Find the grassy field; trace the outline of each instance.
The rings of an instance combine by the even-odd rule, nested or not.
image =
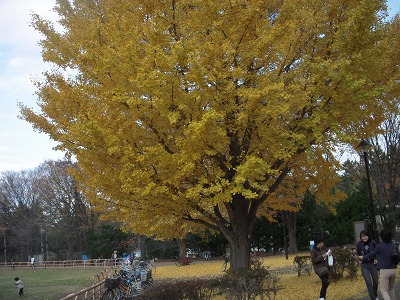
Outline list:
[[[6,300],[19,299],[18,292],[18,288],[15,284],[14,278],[18,277],[24,282],[24,300],[36,299],[39,300],[58,300],[70,294],[81,290],[92,285],[94,275],[103,270],[101,269],[47,269],[47,270],[35,268],[34,270],[30,269],[4,269],[0,268],[0,300]]]
[[[33,270],[29,269],[15,270],[7,269],[5,270],[0,268],[0,300],[7,300],[18,299],[18,289],[14,282],[14,278],[17,276],[23,280],[25,287],[25,295],[24,300],[36,299],[43,300],[58,300],[70,294],[78,291],[90,286],[93,282],[94,275],[104,270],[100,268],[82,269],[37,269]],[[316,274],[298,276],[294,273],[292,274],[281,275],[279,285],[284,288],[277,293],[277,299],[282,300],[300,300],[317,299],[319,295],[320,281]],[[193,265],[178,267],[174,264],[162,263],[156,264],[157,270],[153,273],[154,281],[173,278],[188,278],[210,276],[219,276],[223,274],[221,270],[222,264],[222,260],[214,260],[209,262],[203,261],[197,261]],[[357,280],[352,281],[343,279],[336,283],[332,283],[328,289],[328,297],[335,300],[356,299],[366,295],[366,290],[364,281],[360,275]],[[278,267],[293,266],[293,255],[287,260],[282,256],[264,257],[264,265],[273,269]],[[400,279],[400,273],[398,269],[399,277]]]

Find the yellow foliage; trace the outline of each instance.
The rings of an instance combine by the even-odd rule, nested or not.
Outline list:
[[[319,201],[331,204],[344,198],[335,188],[338,165],[332,154],[335,146],[357,140],[373,133],[385,115],[394,109],[392,98],[399,92],[399,47],[392,47],[398,44],[398,18],[386,24],[380,12],[385,9],[383,1],[360,0],[232,1],[184,0],[170,1],[146,0],[106,1],[58,0],[56,7],[62,29],[59,33],[51,23],[34,14],[32,24],[42,35],[43,59],[57,66],[36,83],[40,112],[21,106],[22,117],[59,143],[59,148],[76,158],[80,169],[73,172],[88,197],[105,218],[119,220],[138,233],[171,237],[182,236],[185,221],[195,222],[223,232],[231,243],[237,239],[250,244],[251,227],[256,216],[278,210],[296,210],[305,191],[313,187]]]

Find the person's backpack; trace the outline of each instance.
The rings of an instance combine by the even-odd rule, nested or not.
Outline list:
[[[392,243],[394,244],[394,248],[391,253],[391,259],[393,263],[397,265],[400,261],[400,257],[399,246],[396,242]]]

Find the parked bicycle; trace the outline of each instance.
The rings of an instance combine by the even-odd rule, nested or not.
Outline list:
[[[202,252],[201,255],[202,259],[207,260],[205,261],[210,261],[211,259],[211,251],[207,251],[209,250]]]
[[[114,300],[131,299],[129,300],[137,299],[140,294],[137,284],[131,284],[131,281],[128,279],[123,279],[121,276],[116,278],[107,278],[105,281],[105,287],[108,289],[102,294],[101,300]]]
[[[154,263],[154,260],[149,260],[147,261],[140,261],[136,263],[138,264],[134,264],[134,267],[144,269],[151,270],[153,275],[156,271],[156,267]]]
[[[119,300],[126,299],[130,300],[139,299],[141,293],[145,290],[150,289],[154,287],[152,275],[152,270],[147,269],[147,263],[143,262],[137,266],[129,266],[125,263],[120,269],[118,275],[114,278],[106,278],[105,283],[106,291],[102,294],[101,300]]]
[[[180,258],[174,263],[178,266],[182,266],[192,264],[194,263],[193,258],[189,257],[183,257],[181,258]]]

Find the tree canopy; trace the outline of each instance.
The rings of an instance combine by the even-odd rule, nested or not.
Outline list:
[[[55,8],[59,15],[60,28],[34,14],[32,25],[45,36],[41,42],[44,60],[53,64],[54,68],[37,81],[39,113],[22,105],[22,117],[59,143],[58,147],[75,157],[80,169],[73,174],[85,190],[87,196],[107,218],[118,219],[137,232],[171,237],[182,233],[181,227],[188,221],[222,232],[232,246],[232,265],[234,269],[248,265],[251,231],[257,216],[279,210],[293,210],[292,201],[309,189],[315,192],[318,200],[328,203],[340,200],[343,195],[335,189],[337,162],[333,153],[336,147],[344,143],[351,143],[375,132],[387,113],[395,109],[393,95],[399,84],[399,47],[394,47],[399,20],[385,21],[385,0],[346,1],[298,0],[294,1],[272,0],[239,1],[173,0],[165,1],[57,0]]]

